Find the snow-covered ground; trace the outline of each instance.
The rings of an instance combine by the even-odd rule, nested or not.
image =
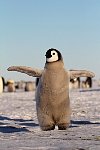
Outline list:
[[[35,103],[34,96],[35,92],[24,92],[18,91],[14,93],[9,93],[5,92],[1,94],[0,95],[0,150],[100,150],[100,90],[98,89],[94,89],[90,90],[70,90],[70,98],[72,110],[72,115],[71,117],[72,123],[68,129],[64,131],[60,131],[56,128],[55,130],[51,131],[41,131],[38,122],[36,114]]]

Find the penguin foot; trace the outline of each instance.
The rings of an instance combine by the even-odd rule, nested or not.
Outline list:
[[[49,125],[47,126],[46,126],[40,128],[44,131],[48,131],[53,130],[55,129],[55,125],[51,125],[53,126]]]
[[[69,127],[69,123],[65,124],[67,123],[63,123],[58,125],[58,130],[65,130]]]

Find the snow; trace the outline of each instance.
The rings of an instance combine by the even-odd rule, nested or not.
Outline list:
[[[100,150],[100,90],[95,88],[95,89],[84,90],[78,89],[74,90],[70,90],[70,98],[72,110],[71,121],[72,119],[71,124],[69,128],[65,131],[61,131],[56,128],[55,130],[51,131],[41,131],[40,126],[39,128],[36,112],[35,102],[34,98],[35,92],[36,91],[30,92],[19,91],[12,93],[5,92],[0,94],[0,150],[54,150]]]

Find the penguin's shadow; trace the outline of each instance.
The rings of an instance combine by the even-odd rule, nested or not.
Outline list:
[[[71,120],[71,126],[70,124],[71,129],[73,127],[79,127],[81,125],[100,125],[100,122],[94,122],[83,120],[85,121],[77,120]]]
[[[0,116],[0,132],[4,133],[8,133],[21,132],[28,132],[30,131],[26,128],[30,127],[34,127],[32,128],[39,126],[39,124],[33,122],[33,120],[29,120],[19,119],[12,119],[8,117],[2,116]],[[13,122],[13,126],[12,124]]]

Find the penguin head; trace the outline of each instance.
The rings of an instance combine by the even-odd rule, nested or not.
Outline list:
[[[47,51],[45,57],[46,55],[46,61],[47,63],[54,62],[61,60],[62,60],[62,56],[61,53],[56,49],[52,48]]]

